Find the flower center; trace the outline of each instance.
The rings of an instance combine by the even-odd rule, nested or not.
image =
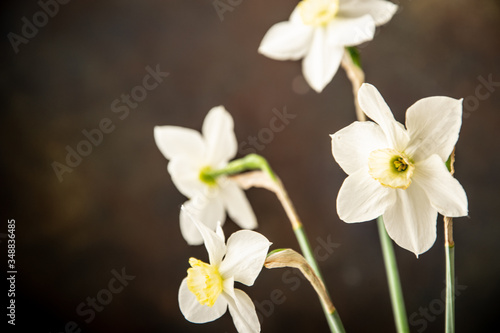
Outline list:
[[[378,150],[375,150],[371,152],[368,159],[369,173],[374,179],[378,181],[384,186],[394,188],[405,189],[409,187],[411,183],[411,179],[415,167],[414,166],[412,161],[408,156],[393,149],[382,149]]]
[[[192,268],[188,268],[187,284],[188,288],[196,297],[199,303],[211,307],[214,305],[223,288],[223,280],[217,268],[217,267],[211,265],[203,262],[195,258],[190,258],[189,262]]]
[[[210,186],[215,186],[217,183],[215,177],[214,177],[210,174],[212,170],[213,169],[209,166],[205,166],[207,167],[202,168],[199,175],[199,179],[206,184]]]
[[[329,22],[335,17],[338,12],[339,8],[339,0],[303,0],[298,4],[300,13],[304,24],[318,27],[326,25]]]
[[[399,172],[404,171],[408,168],[408,164],[406,162],[403,157],[399,157],[393,162],[395,167]]]

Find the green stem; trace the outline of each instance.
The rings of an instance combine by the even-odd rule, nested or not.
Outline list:
[[[259,155],[255,154],[250,154],[242,158],[230,162],[223,168],[214,170],[210,169],[206,169],[201,172],[200,177],[203,181],[210,183],[215,182],[215,179],[220,176],[226,175],[228,176],[251,170],[261,170],[268,174],[273,181],[278,181],[276,176],[270,167],[266,159]]]
[[[332,329],[332,332],[345,333],[345,329],[344,328],[338,312],[336,309],[329,317],[326,317],[330,320],[328,321],[331,331]]]
[[[267,174],[276,185],[273,191],[277,195],[289,218],[301,249],[304,256],[320,280],[325,284],[304,229],[299,219],[284,187],[279,179],[272,170],[265,158],[256,154],[250,154],[242,158],[229,162],[224,168],[215,170],[209,169],[203,170],[200,174],[200,179],[205,182],[212,184],[216,182],[217,177],[234,175],[245,171],[254,170],[260,170]],[[332,333],[346,333],[336,309],[329,309],[321,303],[329,326]]]
[[[377,220],[379,234],[381,241],[382,250],[383,254],[387,277],[391,300],[397,332],[402,333],[408,333],[409,329],[402,291],[398,270],[393,247],[392,242],[387,233],[384,225],[383,218],[380,216]]]
[[[454,244],[452,245],[445,244],[446,270],[446,309],[445,314],[446,318],[445,327],[445,333],[455,333],[455,322],[454,318],[455,308],[454,300],[455,290],[455,278],[454,255]]]
[[[302,252],[302,253],[318,277],[323,280],[318,264],[315,258],[308,239],[306,233],[302,224],[299,225],[299,226],[293,229],[294,232]]]
[[[453,218],[445,216],[443,220],[444,221],[445,241],[446,274],[446,295],[445,326],[445,333],[455,333],[455,306],[454,302],[455,294],[455,275],[454,254],[455,244],[453,238]],[[452,176],[454,174],[455,148],[454,148],[446,164]]]
[[[318,277],[324,284],[324,280],[322,276],[317,262],[315,258],[311,247],[303,226],[301,223],[299,226],[293,229],[302,252],[305,258]],[[330,329],[331,333],[346,333],[344,328],[340,317],[336,309],[330,310],[322,303],[322,307]],[[327,291],[325,285],[325,290]]]

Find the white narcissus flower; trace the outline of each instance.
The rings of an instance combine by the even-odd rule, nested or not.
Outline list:
[[[189,262],[191,266],[188,270],[188,275],[182,282],[179,290],[178,299],[181,312],[188,321],[195,323],[206,323],[219,318],[226,312],[228,308],[238,332],[260,332],[260,325],[254,305],[249,296],[241,290],[234,288],[234,283],[239,282],[251,287],[263,267],[269,247],[271,244],[266,237],[254,231],[244,230],[236,232],[229,237],[226,246],[223,232],[219,224],[215,232],[200,223],[194,222],[201,232],[209,257],[209,264],[190,257]]]
[[[278,60],[297,60],[303,58],[302,69],[305,78],[309,85],[317,92],[321,92],[334,76],[341,62],[345,47],[354,46],[373,39],[375,32],[375,27],[387,23],[397,10],[397,5],[384,0],[303,0],[297,5],[288,21],[278,23],[271,27],[264,37],[259,47],[259,52],[267,57]]]
[[[222,169],[237,154],[237,143],[233,128],[233,119],[222,105],[211,109],[207,115],[202,126],[202,134],[194,130],[175,126],[155,126],[154,131],[154,138],[159,149],[169,161],[168,170],[177,189],[189,199],[184,205],[198,220],[203,221],[211,230],[215,230],[217,222],[225,223],[226,211],[236,224],[245,229],[252,229],[257,227],[256,217],[242,189],[234,182],[223,176],[215,179],[203,176],[205,171]],[[191,245],[200,245],[203,241],[201,235],[193,223],[185,214],[184,210],[180,212],[180,226],[183,237]]]
[[[418,101],[406,111],[406,128],[395,120],[390,109],[376,88],[368,84],[363,84],[358,93],[358,101],[365,114],[375,122],[356,122],[332,135],[332,152],[336,161],[349,176],[345,180],[339,192],[337,200],[337,211],[340,218],[346,222],[361,222],[374,219],[382,215],[388,235],[400,246],[418,255],[428,250],[435,243],[437,213],[451,217],[467,216],[468,212],[468,204],[466,194],[462,186],[450,173],[445,165],[458,139],[462,115],[462,100],[439,96],[425,98]]]

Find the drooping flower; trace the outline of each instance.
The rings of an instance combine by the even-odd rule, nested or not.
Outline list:
[[[363,84],[358,93],[358,101],[365,114],[375,122],[356,122],[332,135],[332,152],[336,161],[349,176],[344,181],[337,197],[337,211],[340,218],[346,222],[361,222],[374,219],[382,215],[388,235],[400,246],[418,255],[428,250],[435,243],[437,213],[451,217],[467,216],[468,204],[465,191],[458,181],[452,177],[445,164],[458,139],[462,115],[462,100],[439,96],[425,98],[418,101],[406,111],[406,128],[395,120],[390,109],[376,88],[368,84]]]
[[[194,224],[199,230],[203,238],[209,257],[209,264],[194,258],[188,259],[191,266],[188,270],[188,275],[182,282],[179,290],[178,299],[181,312],[188,321],[195,323],[206,323],[219,318],[226,312],[228,308],[238,332],[260,332],[260,325],[253,302],[247,294],[241,290],[233,287],[235,282],[239,282],[251,287],[263,267],[269,247],[271,244],[266,237],[254,231],[246,230],[237,231],[228,238],[226,246],[223,232],[219,224],[215,232],[209,229],[203,224],[194,220]]]
[[[223,106],[211,108],[205,119],[202,128],[202,134],[194,130],[175,126],[156,126],[154,130],[154,136],[156,144],[165,157],[170,160],[168,167],[173,182],[181,193],[190,199],[184,204],[197,219],[204,222],[211,230],[215,230],[217,222],[225,223],[226,211],[236,224],[245,229],[252,229],[257,226],[256,217],[242,189],[234,182],[223,176],[215,178],[209,176],[209,171],[217,170],[225,167],[228,163],[237,153],[237,143],[233,128],[233,119]],[[184,210],[180,212],[180,226],[183,237],[191,245],[201,245],[203,240],[198,230],[185,214]]]
[[[317,92],[321,92],[334,76],[341,62],[345,47],[354,46],[373,39],[375,32],[375,27],[387,23],[397,10],[397,5],[384,0],[303,0],[296,6],[288,21],[278,23],[271,27],[264,37],[259,48],[259,53],[276,60],[297,60],[303,58],[302,69],[305,78],[309,85]]]

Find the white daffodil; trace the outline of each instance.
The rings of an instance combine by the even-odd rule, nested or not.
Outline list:
[[[289,21],[278,23],[271,27],[264,37],[259,48],[259,52],[270,58],[278,60],[297,60],[303,58],[302,69],[305,79],[314,90],[320,93],[331,80],[337,71],[343,55],[345,47],[354,46],[373,39],[375,31],[375,27],[387,23],[397,10],[397,5],[384,0],[303,0],[296,7],[292,13]]]
[[[411,106],[406,112],[406,128],[395,120],[388,106],[376,88],[368,84],[363,84],[358,93],[358,101],[365,114],[375,122],[356,122],[332,135],[332,152],[336,161],[349,176],[345,180],[339,192],[337,200],[337,211],[340,218],[346,222],[361,222],[371,220],[383,215],[386,230],[392,239],[400,246],[418,255],[428,250],[435,243],[437,213],[451,217],[467,216],[468,204],[466,194],[462,186],[450,173],[445,165],[458,139],[462,115],[462,100],[439,96],[421,99]]]
[[[188,321],[195,323],[204,323],[212,321],[222,316],[228,308],[238,332],[260,332],[260,325],[253,302],[247,294],[241,290],[234,288],[234,283],[239,282],[249,286],[253,285],[264,264],[268,250],[271,244],[266,237],[254,231],[244,230],[236,232],[229,237],[226,246],[221,226],[217,226],[216,233],[200,223],[193,222],[199,229],[204,241],[209,257],[209,264],[194,258],[189,259],[188,275],[182,282],[179,290],[178,299],[181,312]]]
[[[233,128],[233,119],[223,106],[219,106],[210,110],[204,121],[201,134],[195,130],[174,126],[156,126],[154,130],[154,138],[159,149],[169,161],[168,170],[177,189],[189,199],[184,205],[193,213],[198,220],[203,221],[211,230],[215,230],[218,221],[222,223],[226,220],[226,210],[235,223],[245,229],[252,229],[257,226],[256,217],[242,189],[234,182],[223,176],[215,178],[207,176],[207,172],[223,168],[237,154],[237,143]],[[199,232],[192,222],[185,214],[184,210],[180,211],[180,226],[183,237],[191,245],[201,245],[203,240]]]

